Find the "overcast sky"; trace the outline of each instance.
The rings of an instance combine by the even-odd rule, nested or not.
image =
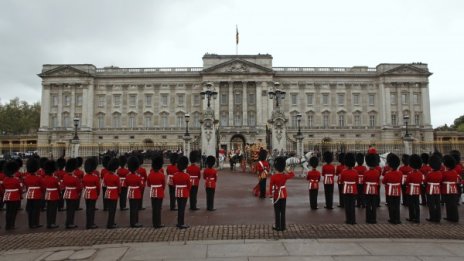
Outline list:
[[[41,80],[37,75],[41,70],[42,64],[63,63],[88,63],[100,67],[112,65],[122,67],[141,67],[202,66],[202,57],[206,52],[221,54],[235,54],[235,32],[237,23],[240,35],[239,54],[270,53],[273,57],[273,66],[346,67],[361,65],[374,67],[380,63],[401,63],[420,62],[427,63],[432,74],[430,78],[430,94],[433,127],[449,123],[464,113],[464,58],[464,1],[391,0],[387,1],[361,0],[302,1],[282,0],[277,1],[265,0],[261,1],[241,0],[230,1],[206,0],[125,1],[113,0],[100,1],[92,0],[67,1],[63,0],[0,0],[0,98],[3,103],[15,97],[31,102],[41,101]]]

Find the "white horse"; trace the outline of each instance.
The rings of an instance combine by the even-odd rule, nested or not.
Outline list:
[[[303,167],[302,168],[301,174],[298,176],[305,176],[305,174],[308,170],[309,172],[309,163],[308,163],[310,158],[315,155],[313,151],[310,151],[301,157],[295,157],[297,156],[292,157],[289,157],[286,161],[287,170],[288,169],[294,169],[299,166]]]
[[[221,169],[221,171],[224,167],[225,155],[223,153],[219,153],[218,157],[218,161],[219,169]]]
[[[384,167],[387,165],[387,158],[390,153],[391,152],[387,152],[383,154],[379,154],[380,160],[379,166],[383,168]]]

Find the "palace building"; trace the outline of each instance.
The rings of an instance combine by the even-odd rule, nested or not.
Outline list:
[[[405,132],[404,115],[409,117],[408,130],[417,141],[433,142],[433,132],[430,115],[429,80],[430,73],[426,64],[421,63],[399,64],[382,63],[374,67],[361,66],[345,67],[273,67],[273,56],[268,54],[248,55],[227,55],[205,54],[203,58],[203,67],[123,68],[113,66],[98,68],[90,64],[46,64],[39,75],[42,79],[42,105],[38,145],[69,144],[74,135],[74,118],[79,118],[78,134],[81,144],[110,145],[144,144],[150,146],[181,146],[186,127],[185,115],[190,114],[188,126],[194,148],[200,142],[202,114],[206,108],[207,101],[201,97],[200,92],[204,91],[206,83],[211,83],[218,96],[210,101],[217,120],[216,128],[220,145],[225,148],[234,147],[234,143],[266,143],[270,119],[275,106],[275,99],[270,99],[268,92],[273,90],[275,81],[280,83],[280,89],[286,92],[285,98],[280,101],[280,108],[286,115],[287,140],[293,141],[298,128],[297,114],[302,114],[300,126],[304,138],[303,144],[322,142],[391,142],[400,141]]]

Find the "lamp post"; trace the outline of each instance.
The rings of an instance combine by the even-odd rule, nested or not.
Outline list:
[[[215,113],[213,108],[211,108],[211,98],[216,99],[218,92],[214,90],[213,83],[205,83],[206,89],[200,93],[202,99],[207,99],[207,108],[203,112],[201,123],[202,123],[201,128],[201,143],[202,149],[201,147],[202,154],[215,156],[217,150],[216,145],[217,147],[217,134],[215,128],[215,124],[219,123],[215,118]]]
[[[274,82],[274,88],[268,92],[269,98],[276,100],[276,106],[274,110],[273,108],[272,114],[272,118],[268,121],[271,125],[272,141],[272,149],[275,149],[279,151],[285,151],[287,146],[287,139],[286,124],[287,120],[284,112],[280,110],[279,105],[281,100],[285,98],[286,92],[279,88],[280,84],[279,82]]]
[[[403,118],[406,130],[405,133],[403,140],[404,144],[404,150],[405,154],[412,154],[412,145],[413,139],[409,132],[408,131],[409,115],[404,115]]]
[[[279,100],[284,99],[285,97],[286,92],[282,90],[279,89],[280,84],[279,82],[275,82],[274,85],[274,89],[268,92],[270,100],[275,98],[276,102],[276,107],[278,110],[279,106]]]
[[[299,113],[296,115],[297,123],[297,129],[298,127],[297,135],[301,135],[302,134],[301,131],[301,127],[300,123],[301,125],[301,120],[302,116],[301,113]]]
[[[76,118],[73,119],[74,125],[74,135],[73,140],[79,140],[78,133],[77,135],[77,130],[79,123],[80,119],[76,117]]]
[[[191,137],[189,132],[188,127],[190,116],[187,112],[184,117],[185,117],[186,127],[185,133],[183,138],[184,140],[184,146],[183,151],[184,149],[184,155],[186,155],[188,157],[190,153],[190,142],[192,138]]]
[[[296,115],[297,125],[298,130],[296,135],[295,136],[295,137],[297,141],[297,155],[299,156],[303,156],[303,141],[304,137],[301,132],[301,120],[302,116],[301,113],[299,113]]]
[[[73,119],[74,125],[74,136],[71,141],[71,157],[75,158],[78,157],[79,147],[79,143],[80,143],[77,131],[79,124],[80,119],[76,117]]]
[[[203,99],[207,98],[207,107],[210,108],[210,101],[212,96],[215,100],[216,98],[218,93],[214,90],[212,85],[211,83],[207,83],[206,86],[207,89],[204,91],[200,92],[200,94],[202,98]]]
[[[410,135],[408,131],[409,115],[404,115],[403,118],[405,126],[405,137],[410,137]]]
[[[188,113],[186,114],[185,115],[186,129],[185,136],[190,136],[188,128],[189,120],[190,116]]]

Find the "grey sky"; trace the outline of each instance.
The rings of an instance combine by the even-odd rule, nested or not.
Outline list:
[[[273,1],[269,0],[257,1],[246,0],[226,1],[211,0],[195,1],[129,1],[109,0],[105,1],[89,0],[70,1],[58,0],[1,0],[0,5],[0,100],[4,102],[16,97],[29,102],[40,101],[41,91],[40,78],[35,75],[40,72],[42,64],[53,63],[89,63],[100,67],[112,65],[123,67],[203,66],[201,58],[204,53],[235,54],[235,25],[238,24],[240,36],[239,54],[269,53],[274,57],[273,66],[325,66],[350,67],[356,65],[375,66],[380,63],[401,63],[420,62],[427,63],[434,74],[430,77],[430,92],[433,127],[449,123],[464,113],[462,80],[464,51],[464,1],[427,1],[422,0],[356,1],[337,0],[327,1]]]

